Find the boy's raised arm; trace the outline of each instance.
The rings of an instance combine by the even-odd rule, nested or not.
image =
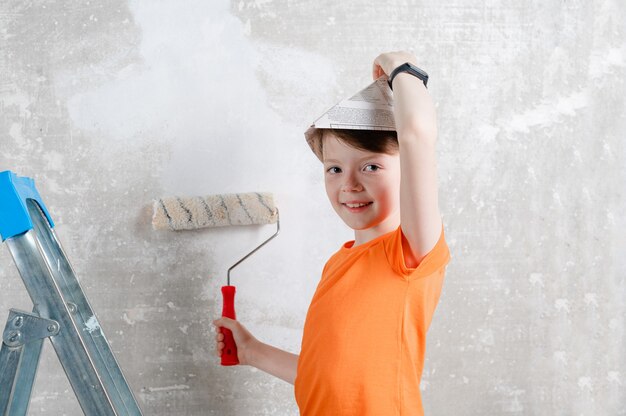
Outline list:
[[[400,201],[401,219],[401,228],[411,248],[413,258],[407,258],[407,267],[414,267],[436,244],[441,234],[442,224],[438,203],[438,189],[436,159],[437,126],[435,108],[431,97],[422,81],[409,73],[400,73],[393,79],[394,115],[399,144],[401,169]],[[416,58],[409,52],[392,52],[379,55],[374,61],[373,70],[374,80],[385,74],[389,75],[394,69],[406,62],[416,65]]]

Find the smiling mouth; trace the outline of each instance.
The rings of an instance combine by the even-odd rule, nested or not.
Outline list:
[[[370,202],[366,203],[353,203],[355,204],[349,203],[344,203],[341,205],[343,205],[350,209],[356,209],[366,207],[372,204],[374,202]]]

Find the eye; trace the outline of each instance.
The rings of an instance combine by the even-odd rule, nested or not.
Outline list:
[[[365,168],[365,170],[367,170],[369,169],[367,168],[372,168],[370,169],[368,170],[370,171],[374,172],[380,169],[380,167],[376,165],[367,165]]]
[[[335,166],[329,168],[328,167],[327,172],[332,173],[337,173],[341,172],[341,169]],[[337,169],[336,170],[336,171],[333,170]]]

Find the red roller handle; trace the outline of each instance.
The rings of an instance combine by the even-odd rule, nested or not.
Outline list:
[[[221,357],[221,365],[226,366],[230,366],[239,364],[237,349],[231,330],[221,327],[221,332],[224,336],[223,343],[224,341],[224,346]],[[224,286],[221,288],[223,296],[223,305],[222,316],[227,318],[236,319],[234,303],[235,290],[235,286]]]

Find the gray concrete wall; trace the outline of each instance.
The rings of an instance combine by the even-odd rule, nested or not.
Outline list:
[[[568,1],[392,1],[380,3],[349,1],[53,1],[3,0],[0,6],[0,168],[33,177],[57,224],[57,231],[146,415],[297,415],[292,386],[251,368],[222,368],[212,354],[213,340],[210,322],[219,315],[226,269],[271,232],[271,225],[178,233],[156,232],[150,228],[150,200],[160,196],[272,191],[281,210],[282,234],[233,272],[239,318],[264,342],[298,353],[306,310],[326,258],[353,235],[336,217],[325,197],[321,167],[304,142],[302,132],[322,111],[369,83],[372,59],[383,50],[412,49],[431,76],[430,90],[438,105],[440,197],[452,257],[440,305],[429,333],[427,357],[422,383],[424,404],[428,415],[626,415],[626,349],[624,343],[626,166],[625,131],[626,5],[620,0]],[[77,415],[81,412],[51,348],[46,346],[32,401],[30,414]],[[0,250],[0,310],[32,307],[6,247]]]

